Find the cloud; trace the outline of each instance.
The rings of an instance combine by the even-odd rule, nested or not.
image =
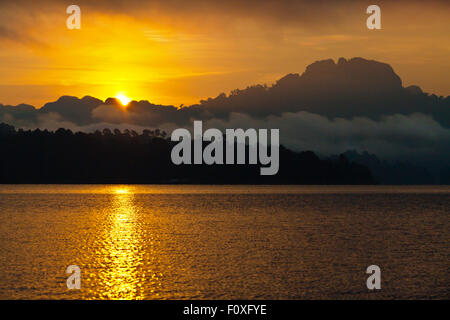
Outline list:
[[[246,114],[232,113],[228,120],[218,119],[212,119],[204,122],[204,128],[218,128],[222,130],[229,128],[280,128],[280,140],[286,147],[296,150],[312,150],[324,155],[338,154],[350,149],[361,151],[369,151],[385,158],[395,158],[400,157],[409,158],[427,155],[444,156],[450,160],[450,151],[448,147],[450,143],[450,130],[443,127],[428,115],[420,114],[402,115],[398,114],[386,116],[378,121],[372,120],[365,117],[357,117],[350,119],[337,118],[332,119],[316,114],[301,111],[294,113],[283,113],[278,116],[270,116],[265,119],[255,119]]]
[[[223,131],[228,128],[265,128],[280,129],[280,139],[282,144],[291,149],[300,151],[305,150],[312,150],[322,155],[339,154],[347,150],[368,151],[386,159],[393,159],[397,158],[412,159],[424,156],[450,160],[450,151],[448,147],[450,143],[450,130],[442,126],[430,116],[418,113],[407,115],[398,114],[385,116],[378,121],[363,117],[356,117],[351,119],[337,118],[331,119],[317,114],[302,111],[294,113],[288,112],[278,115],[272,115],[262,119],[256,119],[250,115],[232,112],[228,119],[218,118],[213,118],[204,121],[204,131],[208,128],[217,128]],[[59,114],[53,113],[40,114],[35,121],[26,122],[22,119],[16,119],[9,113],[0,118],[0,122],[6,122],[26,129],[45,128],[49,130],[56,130],[60,128],[66,128],[75,131],[92,132],[106,128],[123,130],[128,129],[140,132],[145,129],[154,129],[159,128],[169,133],[177,128],[182,127],[192,131],[192,122],[187,121],[181,125],[165,119],[156,125],[137,124],[131,117],[125,118],[124,113],[118,110],[111,112],[112,105],[101,105],[93,111],[99,121],[86,125],[80,125],[64,119]]]
[[[171,122],[163,123],[159,126],[155,126],[147,125],[143,126],[128,122],[123,122],[119,123],[115,122],[109,122],[106,120],[101,120],[85,125],[81,125],[67,120],[57,113],[49,112],[51,113],[40,114],[34,119],[26,120],[22,118],[15,118],[11,113],[0,114],[0,123],[6,123],[14,125],[16,128],[20,128],[26,130],[45,129],[51,131],[55,131],[61,128],[68,129],[74,132],[94,132],[98,130],[101,131],[106,128],[110,129],[129,130],[133,130],[137,132],[141,132],[146,129],[163,129],[167,132],[171,132],[179,126]]]
[[[114,105],[108,105],[102,104],[97,107],[92,111],[92,115],[94,119],[96,119],[100,122],[102,121],[114,123],[120,123],[127,122],[128,117],[128,113],[124,109]]]
[[[293,27],[299,27],[304,30],[333,30],[338,25],[350,24],[357,21],[355,17],[359,15],[365,17],[365,9],[372,2],[347,0],[336,1],[332,0],[318,0],[314,1],[306,0],[230,0],[226,1],[218,0],[155,0],[151,1],[135,0],[78,0],[77,5],[81,6],[82,12],[93,13],[127,15],[156,21],[169,20],[172,25],[192,25],[214,27],[214,29],[231,30],[233,25],[248,25],[254,23],[260,24]],[[69,2],[62,0],[43,0],[38,2],[31,0],[17,0],[12,4],[0,1],[0,5],[10,10],[39,11],[44,10],[54,12],[60,10],[64,12]],[[390,1],[386,0],[376,3],[384,9],[399,9],[419,5],[423,6],[423,2],[418,0],[406,0]],[[448,1],[442,0],[427,1],[427,6],[436,6],[450,8]],[[159,40],[164,42],[166,38],[157,36]],[[15,21],[10,17],[6,17],[8,22]],[[215,24],[219,21],[223,26]],[[205,33],[209,28],[204,28]],[[222,27],[226,24],[227,28]]]
[[[0,39],[2,39],[2,41],[9,41],[18,42],[22,44],[28,44],[44,46],[45,44],[29,34],[22,29],[16,28],[15,29],[5,26],[0,25]]]

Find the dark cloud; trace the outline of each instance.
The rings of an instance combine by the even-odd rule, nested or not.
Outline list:
[[[0,37],[3,38],[10,39],[14,39],[18,37],[18,34],[14,31],[7,28],[3,26],[0,26]]]
[[[331,27],[342,24],[355,17],[355,13],[365,14],[365,8],[373,3],[373,1],[335,0],[256,0],[230,0],[226,1],[218,0],[154,0],[150,1],[142,0],[79,0],[75,3],[80,6],[85,13],[94,12],[119,14],[151,19],[158,19],[163,16],[172,16],[172,22],[176,24],[177,18],[182,18],[184,24],[189,23],[200,24],[207,23],[210,19],[214,20],[219,19],[230,22],[236,20],[258,20],[269,24],[273,22],[279,25],[295,25],[307,29],[321,29],[325,27]],[[22,8],[27,11],[36,10],[42,11],[49,10],[64,10],[70,3],[64,0],[43,0],[38,2],[31,0],[16,0],[12,5],[10,1],[1,1],[0,6],[7,6],[11,8]],[[396,1],[382,0],[376,3],[383,8],[394,7],[401,9],[417,4],[424,4],[420,0],[400,0]],[[449,2],[444,0],[433,0],[426,3],[430,6],[438,5],[450,8]]]
[[[0,23],[0,39],[9,41],[13,41],[22,43],[26,43],[44,45],[42,42],[35,38],[24,32],[21,32],[20,28],[13,29],[9,27],[3,26]]]

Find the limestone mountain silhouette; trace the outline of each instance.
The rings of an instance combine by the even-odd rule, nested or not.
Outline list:
[[[418,113],[429,115],[441,125],[450,128],[450,97],[441,97],[424,93],[418,86],[403,87],[401,79],[388,64],[361,58],[352,58],[348,60],[341,58],[336,63],[331,59],[314,62],[301,74],[289,74],[275,82],[272,86],[256,85],[234,90],[228,95],[223,93],[214,98],[203,100],[198,104],[181,108],[165,105],[156,105],[146,101],[131,101],[127,107],[127,123],[145,126],[155,126],[170,122],[179,125],[189,124],[192,119],[205,120],[215,118],[223,119],[228,118],[232,112],[246,114],[254,118],[264,118],[271,115],[279,115],[283,113],[304,111],[320,115],[332,119],[337,117],[342,118],[366,117],[377,121],[384,116],[398,114],[407,115]],[[81,99],[69,96],[63,96],[56,101],[48,103],[39,109],[26,105],[21,105],[14,107],[0,105],[0,120],[16,125],[36,122],[37,116],[51,113],[56,114],[63,120],[79,125],[95,124],[100,121],[99,114],[108,112],[108,106],[113,110],[118,104],[116,99],[110,98],[105,101],[88,96]],[[116,117],[114,121],[119,124],[123,119]],[[94,112],[99,106],[103,106],[101,112]]]
[[[43,106],[40,110],[41,113],[55,113],[60,114],[63,118],[80,125],[84,125],[91,122],[92,111],[97,107],[103,103],[103,101],[89,96],[86,96],[81,99],[75,97],[69,96],[61,96],[57,101],[48,103]]]
[[[373,119],[379,119],[381,115],[422,113],[431,114],[433,118],[446,127],[450,127],[450,97],[443,98],[423,93],[419,87],[415,86],[404,88],[400,78],[388,64],[361,58],[353,58],[349,60],[340,58],[336,64],[332,59],[315,62],[307,67],[303,74],[289,74],[279,80],[271,87],[259,85],[249,87],[244,90],[235,90],[228,96],[220,95],[216,98],[204,101],[200,104],[214,114],[224,115],[232,111],[252,114],[259,117],[287,112],[307,111],[331,118],[339,117],[348,118],[359,116],[364,116]]]

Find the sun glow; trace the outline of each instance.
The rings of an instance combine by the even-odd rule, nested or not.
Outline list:
[[[118,99],[123,106],[127,106],[128,104],[128,103],[132,100],[125,95],[125,94],[120,93],[116,95],[116,99]]]
[[[129,192],[129,190],[127,189],[116,189],[115,192],[117,194],[128,194]]]

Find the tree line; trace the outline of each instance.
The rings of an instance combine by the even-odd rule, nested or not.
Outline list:
[[[2,123],[0,127],[0,183],[171,183],[232,184],[374,184],[375,180],[367,167],[351,162],[342,154],[336,159],[322,160],[311,151],[295,152],[280,145],[280,170],[275,176],[260,176],[260,165],[174,165],[171,160],[171,150],[175,143],[167,137],[167,133],[161,130],[145,130],[141,133],[132,130],[106,129],[90,133],[76,132],[62,128],[55,131],[17,129],[10,125]]]

